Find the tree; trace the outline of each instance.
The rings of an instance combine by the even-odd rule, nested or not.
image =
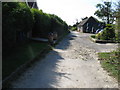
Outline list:
[[[98,8],[97,12],[96,10],[94,14],[95,15],[97,16],[108,24],[112,23],[111,24],[114,22],[115,17],[115,13],[113,12],[115,12],[112,8],[112,2],[105,2],[102,4],[98,4],[97,3],[96,8]]]
[[[116,11],[116,29],[117,31],[116,34],[117,32],[116,37],[117,41],[120,42],[120,1],[119,1],[116,6],[117,6]]]

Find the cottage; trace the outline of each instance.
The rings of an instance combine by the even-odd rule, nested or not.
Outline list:
[[[91,17],[83,19],[78,25],[77,28],[78,31],[86,33],[95,33],[97,29],[101,27],[102,24],[95,18],[91,16]]]
[[[31,0],[23,0],[30,8],[34,8],[38,9],[37,1],[35,0],[29,1]]]
[[[37,2],[27,2],[29,7],[31,8],[35,8],[38,9]]]

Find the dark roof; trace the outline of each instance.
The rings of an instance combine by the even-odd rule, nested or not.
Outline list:
[[[34,8],[38,9],[37,2],[27,2],[30,8]]]
[[[82,26],[83,25],[87,22],[89,18],[82,20],[78,25]]]
[[[92,18],[96,21],[99,21],[97,19],[91,16],[91,17],[85,19],[81,21],[78,25],[78,26],[82,26],[91,18]]]
[[[35,8],[38,9],[37,2],[36,0],[32,0],[32,2],[29,0],[25,0],[26,4],[31,8]]]

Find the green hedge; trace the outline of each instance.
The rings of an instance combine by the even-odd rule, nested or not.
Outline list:
[[[2,15],[3,19],[2,20],[2,29],[3,47],[3,51],[5,51],[9,49],[17,44],[21,44],[21,43],[26,41],[27,39],[27,35],[29,31],[33,31],[32,32],[33,37],[41,37],[46,38],[48,37],[48,33],[51,32],[56,31],[58,34],[58,36],[62,36],[64,33],[68,33],[68,25],[59,17],[53,14],[48,14],[43,12],[42,10],[34,9],[29,8],[24,2],[3,2],[2,5],[2,10],[3,8]]]
[[[59,17],[53,14],[49,14],[45,13],[41,10],[35,9],[31,9],[31,11],[34,17],[34,27],[32,33],[33,31],[33,37],[40,37],[47,38],[49,32],[51,32],[56,31],[60,37],[63,33],[69,32],[68,31],[68,25],[65,23],[67,22],[65,22]]]
[[[16,43],[20,43],[19,42],[17,39],[18,35],[17,37],[17,32],[23,32],[25,34],[29,31],[31,31],[33,26],[33,16],[29,8],[25,3],[9,2],[3,2],[2,5],[2,18],[3,16],[2,23],[2,34],[3,38],[2,36],[3,42],[3,51],[8,49],[15,45]]]
[[[33,24],[33,16],[31,12],[29,7],[24,3],[19,3],[19,7],[12,11],[13,17],[16,19],[14,24],[17,30],[20,31],[27,32],[32,30]]]
[[[47,36],[44,34],[49,32],[51,28],[51,24],[49,15],[46,14],[42,12],[42,10],[35,9],[31,9],[31,11],[34,17],[34,25],[32,33],[34,37],[42,37]]]

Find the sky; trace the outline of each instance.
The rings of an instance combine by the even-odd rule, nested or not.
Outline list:
[[[81,20],[81,18],[93,16],[98,19],[94,14],[94,13],[97,9],[96,6],[98,3],[102,3],[104,1],[102,0],[37,0],[37,2],[39,9],[42,9],[43,11],[43,12],[51,14],[54,14],[58,16],[63,20],[67,22],[66,23],[69,25],[72,25],[76,23],[78,19],[78,22],[82,21]],[[118,0],[112,0],[114,2]]]

